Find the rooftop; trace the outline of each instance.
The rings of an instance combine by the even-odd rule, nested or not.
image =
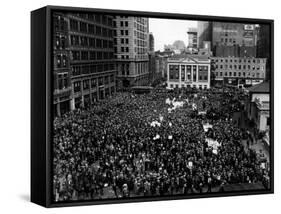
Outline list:
[[[262,83],[255,85],[249,88],[248,89],[249,92],[256,93],[270,93],[270,91],[269,82],[262,82]]]
[[[193,61],[197,63],[198,62],[203,62],[207,63],[211,61],[210,60],[208,56],[204,55],[188,54],[176,54],[172,56],[167,60],[176,61],[174,60],[180,61],[184,61],[188,60],[189,61]]]

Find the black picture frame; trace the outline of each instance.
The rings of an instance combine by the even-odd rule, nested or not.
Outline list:
[[[274,21],[266,19],[258,19],[197,15],[150,12],[119,10],[99,9],[75,7],[47,6],[31,12],[31,202],[38,204],[45,207],[54,207],[86,205],[137,202],[198,198],[236,196],[274,193]],[[52,202],[51,198],[52,186],[52,144],[52,100],[53,96],[52,91],[52,38],[52,13],[56,11],[67,12],[76,12],[80,13],[87,12],[93,12],[118,15],[141,16],[155,18],[184,19],[202,21],[216,21],[231,22],[266,24],[270,26],[270,51],[271,55],[270,68],[271,72],[270,81],[270,115],[271,119],[270,140],[270,190],[250,190],[237,192],[212,193],[188,195],[184,196],[180,195],[157,197],[118,199],[107,199],[92,201]]]

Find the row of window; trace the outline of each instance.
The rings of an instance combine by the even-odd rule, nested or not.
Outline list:
[[[191,87],[196,88],[198,86],[195,85],[190,85],[186,84],[188,85],[183,84],[183,85],[180,86],[184,88],[185,86],[186,88]],[[170,84],[170,88],[179,88],[180,85],[178,84]],[[207,89],[207,85],[198,85],[199,90],[200,89]]]
[[[139,31],[146,32],[147,30],[148,29],[144,26],[146,25],[142,25],[136,22],[134,22],[134,28],[135,28]]]
[[[113,42],[109,40],[96,38],[84,36],[72,35],[70,37],[70,44],[73,46],[92,47],[90,48],[113,48]]]
[[[108,64],[104,63],[106,64],[94,64],[80,65],[76,65],[71,67],[72,72],[72,76],[77,76],[85,74],[89,74],[98,73],[106,71],[113,70],[115,69],[115,65],[113,64]]]
[[[55,84],[55,89],[63,90],[64,89],[68,87],[69,87],[70,82],[68,76],[68,74],[66,73],[58,73],[56,77]],[[56,81],[57,79],[57,83]]]
[[[128,75],[126,76],[130,75],[130,65],[127,63],[123,63],[118,65],[118,74],[123,76]],[[148,64],[146,63],[135,63],[135,74],[142,74],[147,72],[148,70]]]
[[[221,37],[221,42],[224,43],[229,43],[236,44],[236,39],[232,38],[225,38]]]
[[[146,18],[139,17],[135,17],[135,21],[144,25],[144,24],[148,24],[148,19]]]
[[[77,81],[73,82],[73,89],[75,93],[82,91],[80,90],[82,89],[84,90],[95,89],[97,88],[97,86],[107,85],[114,82],[114,75],[110,75],[110,76],[101,77],[88,79],[80,81]],[[82,85],[82,88],[81,87]]]
[[[139,39],[146,40],[147,38],[147,34],[142,32],[140,32],[135,30],[134,32],[134,36]]]
[[[137,47],[135,47],[135,53],[140,54],[146,54],[147,52],[147,48]]]
[[[134,40],[134,44],[138,46],[145,47],[147,46],[147,42],[143,40],[135,39]]]
[[[190,66],[192,65],[181,66],[181,73],[179,70],[179,65],[169,65],[169,79],[173,80],[177,80],[181,79],[181,81],[186,81],[184,80],[191,81],[197,81],[197,74],[198,76],[198,81],[208,81],[208,66],[198,66],[198,75],[197,72],[197,67],[196,65]],[[192,71],[193,69],[193,73]],[[180,75],[182,76],[179,76]]]
[[[73,31],[87,33],[94,35],[106,37],[112,37],[113,35],[113,30],[108,28],[99,26],[94,24],[91,24],[84,22],[72,19],[70,19],[70,30]]]
[[[215,72],[216,77],[245,77],[260,78],[264,78],[264,73],[260,73],[256,72],[258,73],[242,72]]]
[[[233,64],[235,65],[229,64],[231,65],[225,64],[224,65],[222,64],[218,65],[215,65],[215,68],[218,69],[227,69],[242,70],[242,69],[244,70],[248,69],[246,70],[251,70],[255,71],[255,70],[259,71],[259,70],[263,71],[264,70],[264,66],[246,65],[239,65]]]
[[[67,45],[67,41],[66,36],[60,35],[56,35],[55,38],[54,48],[57,49],[65,49]]]
[[[94,21],[98,23],[106,25],[113,26],[113,18],[109,16],[93,13],[81,13],[77,14],[72,14],[75,15],[81,18],[91,20],[89,21]]]
[[[120,27],[128,27],[128,21],[120,21]]]
[[[115,87],[113,86],[109,87],[108,87],[103,90],[95,91],[91,93],[83,95],[84,99],[84,107],[88,107],[92,102],[92,104],[99,100],[103,100],[108,98],[109,96],[114,94],[115,90]],[[82,97],[76,97],[75,100],[75,108],[80,108],[82,105]]]
[[[235,59],[227,58],[214,58],[213,57],[212,62],[222,62],[229,63],[227,62],[233,63],[231,62],[238,63],[265,63],[266,61],[265,59],[247,58],[233,58]]]
[[[105,60],[114,59],[114,53],[112,52],[93,51],[71,51],[71,59],[74,60]]]
[[[123,36],[128,36],[129,34],[129,30],[120,30],[120,35]]]
[[[60,15],[55,14],[53,17],[53,23],[55,32],[59,31],[63,31],[67,30],[67,23],[65,19]]]
[[[64,68],[68,67],[68,59],[66,54],[57,54],[55,57],[55,67],[58,68]]]

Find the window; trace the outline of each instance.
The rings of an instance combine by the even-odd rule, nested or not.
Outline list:
[[[60,68],[62,63],[61,62],[62,58],[61,60],[61,55],[57,55],[56,58],[56,63],[58,68]]]
[[[98,85],[100,86],[104,84],[103,81],[103,77],[99,77],[98,80]]]
[[[72,74],[73,76],[77,76],[81,74],[80,71],[81,73],[80,68],[80,66],[73,66],[72,69]]]
[[[98,48],[102,48],[102,40],[100,39],[96,39],[96,47]]]
[[[95,60],[96,58],[96,53],[94,51],[90,51],[90,60]]]
[[[103,40],[103,48],[108,48],[108,41],[107,40]]]
[[[91,79],[91,88],[96,88],[97,86],[97,79]]]
[[[81,39],[81,46],[88,46],[88,38],[84,36],[82,36]]]
[[[88,32],[92,34],[96,33],[95,32],[95,26],[93,24],[89,24],[88,27]]]
[[[55,46],[57,50],[60,46],[60,38],[61,37],[57,36],[55,38]]]
[[[267,119],[267,126],[270,126],[271,121],[269,116]]]
[[[84,60],[88,60],[88,52],[86,51],[82,51],[81,54],[81,59]]]
[[[83,90],[85,90],[89,89],[89,80],[84,80],[83,83]]]
[[[101,27],[97,26],[96,29],[96,33],[97,35],[101,35],[102,34],[102,30]]]
[[[79,45],[79,37],[75,35],[71,35],[70,37],[70,41],[71,45],[75,46]]]
[[[97,59],[100,60],[104,57],[101,56],[103,55],[102,52],[97,52]]]
[[[83,22],[80,22],[80,31],[86,33],[87,33],[87,24]]]
[[[63,67],[67,67],[67,59],[66,55],[63,55],[62,61],[62,65]]]
[[[70,20],[70,30],[74,31],[78,31],[78,21],[71,19]]]
[[[93,38],[89,38],[89,46],[91,47],[95,47],[95,39]]]
[[[73,84],[74,92],[79,92],[81,89],[81,83],[79,82],[74,82]]]

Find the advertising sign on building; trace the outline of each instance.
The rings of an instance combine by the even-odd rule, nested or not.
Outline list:
[[[254,32],[250,30],[245,30],[243,34],[243,37],[246,38],[253,38],[254,34]]]
[[[254,25],[244,25],[244,30],[247,31],[245,30],[249,31],[253,31],[254,29]]]

